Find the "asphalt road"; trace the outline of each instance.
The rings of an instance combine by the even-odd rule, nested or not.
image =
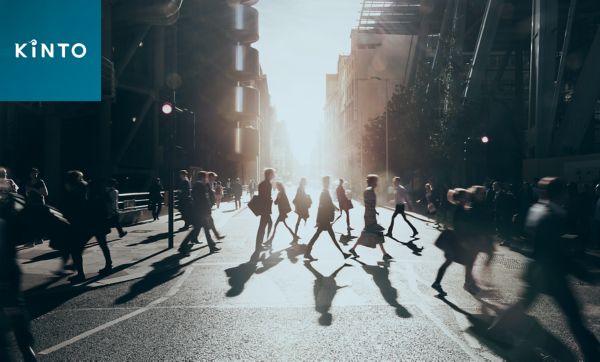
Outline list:
[[[394,233],[397,240],[387,239],[385,246],[395,258],[387,264],[382,261],[380,251],[359,247],[360,260],[344,260],[324,233],[311,254],[318,260],[305,264],[302,245],[290,246],[291,237],[285,228],[280,228],[271,248],[252,259],[257,219],[248,209],[233,214],[220,227],[227,237],[220,245],[222,252],[209,255],[204,243],[188,259],[171,254],[155,263],[159,272],[150,272],[143,278],[84,291],[63,292],[34,301],[32,329],[41,361],[161,361],[232,360],[404,360],[430,361],[577,359],[579,353],[562,314],[551,299],[540,297],[530,312],[531,317],[514,334],[522,337],[523,342],[516,346],[501,345],[486,334],[491,316],[514,301],[521,287],[520,275],[527,260],[519,254],[500,247],[490,269],[478,263],[475,272],[484,290],[476,297],[463,290],[464,268],[456,264],[449,268],[443,283],[448,295],[446,300],[439,299],[430,286],[443,259],[442,253],[433,244],[438,232],[431,225],[412,219],[420,232],[419,239],[408,245],[410,229],[399,219]],[[600,288],[577,282],[575,288],[584,308],[586,319],[596,335],[600,335]],[[308,242],[314,230],[314,218],[301,227],[301,244]],[[352,209],[353,236],[362,228],[362,209]],[[380,224],[387,225],[392,212],[381,209]],[[339,238],[346,230],[341,219],[334,226]],[[352,244],[355,240],[344,237],[343,242]],[[290,214],[289,223],[295,223],[295,214]]]

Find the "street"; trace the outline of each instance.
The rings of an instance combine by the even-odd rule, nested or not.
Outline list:
[[[324,233],[317,242],[312,254],[318,260],[305,264],[302,253],[314,230],[315,205],[311,210],[311,218],[300,230],[300,246],[290,247],[291,235],[281,225],[271,248],[253,259],[255,232],[259,220],[245,207],[234,212],[232,203],[225,203],[214,214],[217,226],[227,236],[219,246],[223,249],[217,254],[208,254],[206,244],[196,245],[189,257],[182,257],[173,250],[166,250],[166,239],[147,237],[136,230],[159,232],[166,231],[166,220],[129,227],[130,236],[110,243],[120,275],[94,281],[84,287],[61,286],[50,288],[57,277],[27,276],[34,272],[26,255],[36,248],[22,250],[18,256],[25,267],[25,289],[36,289],[35,293],[26,293],[33,320],[32,326],[40,361],[246,360],[464,360],[542,359],[549,356],[559,360],[570,360],[579,353],[562,314],[550,299],[542,296],[530,311],[531,318],[519,332],[526,340],[517,347],[502,346],[486,336],[489,317],[515,300],[521,285],[519,277],[527,260],[521,255],[500,246],[489,270],[478,263],[475,272],[484,290],[475,297],[463,290],[464,267],[452,264],[442,284],[448,293],[446,300],[439,299],[430,287],[444,255],[433,244],[438,232],[430,224],[413,219],[420,233],[413,244],[408,244],[410,230],[400,218],[394,231],[397,241],[387,238],[385,246],[394,259],[383,264],[379,250],[358,247],[360,258],[344,260]],[[576,282],[576,289],[584,308],[586,320],[597,335],[600,331],[599,289]],[[362,207],[357,204],[352,211],[353,236],[359,235],[362,227]],[[346,251],[355,240],[341,236],[346,224],[342,218],[333,226]],[[100,266],[101,254],[92,245],[84,257],[87,270],[94,268],[96,255]],[[123,255],[129,250],[143,247],[153,254],[136,264],[136,254]],[[388,225],[392,211],[379,208],[379,222]],[[57,260],[39,257],[36,262],[59,265]],[[296,215],[290,213],[289,222],[293,227]],[[185,233],[177,233],[176,244],[182,239]],[[137,272],[124,273],[137,265]]]

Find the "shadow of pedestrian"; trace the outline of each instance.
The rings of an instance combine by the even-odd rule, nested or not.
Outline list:
[[[342,234],[340,237],[339,242],[345,246],[348,246],[349,242],[357,238],[356,236],[351,235],[351,232],[350,234],[349,230],[347,234]]]
[[[224,270],[226,274],[229,279],[228,281],[230,288],[226,293],[226,297],[234,297],[239,295],[243,292],[245,285],[251,277],[256,271],[259,258],[260,250],[255,250],[248,261],[239,265],[235,267]]]
[[[418,247],[415,243],[414,245],[414,241],[419,240],[419,238],[413,238],[407,242],[404,242],[399,240],[394,237],[388,237],[395,241],[405,246],[411,250],[413,254],[418,256],[422,256],[421,252],[424,250],[424,247]]]
[[[335,279],[337,275],[344,267],[351,266],[350,264],[343,264],[330,275],[326,277],[316,270],[309,261],[305,261],[304,266],[314,275],[315,279],[313,290],[315,301],[315,309],[320,315],[318,321],[321,326],[331,326],[333,317],[332,314],[329,312],[334,298],[338,290],[347,286],[338,286]]]
[[[393,287],[389,278],[389,262],[378,262],[377,265],[369,265],[357,259],[354,260],[362,265],[364,271],[368,274],[372,276],[375,283],[384,299],[388,304],[396,309],[397,316],[404,318],[409,318],[413,315],[397,301],[398,295],[397,289]]]
[[[304,254],[307,249],[307,245],[303,244],[296,244],[294,245],[289,247],[285,249],[286,253],[287,253],[287,257],[290,261],[290,262],[294,264],[298,262],[299,258],[299,256],[304,255]]]
[[[514,361],[577,361],[578,359],[573,352],[560,340],[552,334],[534,318],[525,314],[521,314],[510,329],[494,327],[495,316],[490,313],[503,313],[499,308],[483,300],[479,300],[483,305],[484,314],[472,314],[462,309],[444,297],[437,297],[454,310],[466,316],[471,324],[467,331],[481,343],[505,360]]]
[[[150,236],[147,238],[143,240],[136,243],[126,245],[129,247],[137,246],[138,245],[149,244],[158,241],[163,240],[167,238],[169,234],[168,232],[163,232],[165,233],[161,233],[154,235]]]

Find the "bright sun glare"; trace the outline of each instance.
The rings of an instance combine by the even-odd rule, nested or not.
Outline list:
[[[268,79],[272,105],[276,108],[278,119],[286,122],[290,140],[290,146],[296,160],[303,166],[311,163],[324,120],[325,88],[325,73],[335,73],[338,55],[348,53],[350,48],[350,30],[356,26],[362,1],[358,0],[260,0],[256,6],[260,13],[260,39],[256,46],[260,50],[261,65]]]

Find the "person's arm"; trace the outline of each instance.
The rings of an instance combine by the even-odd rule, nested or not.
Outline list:
[[[47,187],[44,181],[42,180],[40,180],[41,185],[40,189],[42,190],[40,192],[43,197],[46,198],[48,197],[48,192]]]

